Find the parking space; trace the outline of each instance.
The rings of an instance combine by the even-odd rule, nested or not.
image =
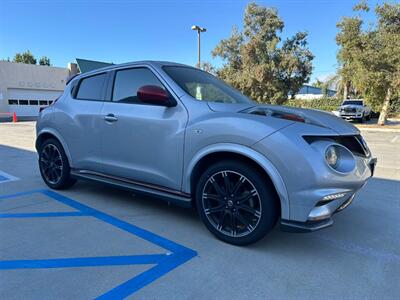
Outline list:
[[[217,240],[204,227],[194,211],[173,206],[157,200],[136,196],[129,192],[90,182],[79,182],[70,190],[59,192],[50,191],[41,180],[37,166],[37,156],[34,150],[34,122],[0,124],[0,176],[16,180],[0,180],[0,299],[40,298],[83,299],[100,297],[107,298],[166,299],[321,298],[377,298],[396,299],[400,293],[400,132],[367,132],[363,134],[378,161],[375,177],[370,180],[348,209],[336,215],[334,226],[318,232],[307,234],[294,234],[281,232],[278,227],[262,241],[249,247],[236,247]]]
[[[138,227],[93,209],[58,193],[45,189],[0,196],[0,227],[13,227],[12,231],[2,230],[0,236],[2,242],[10,247],[14,251],[5,251],[0,262],[0,270],[4,272],[11,270],[56,269],[114,266],[141,266],[133,269],[134,276],[127,280],[123,277],[120,284],[108,291],[102,291],[108,286],[103,284],[99,289],[91,289],[95,295],[85,292],[79,295],[88,298],[97,297],[99,292],[104,294],[99,297],[113,299],[128,296],[195,256],[196,252]],[[31,204],[23,205],[28,195],[32,202],[56,202],[57,206],[48,211],[38,211],[38,207]],[[42,287],[43,293],[38,294],[39,298],[46,294],[45,287],[47,283],[41,279],[39,283]],[[14,283],[8,280],[4,282],[5,290],[11,291]],[[59,288],[58,293],[68,293],[71,287],[63,286]],[[29,289],[25,295],[20,293],[17,298],[27,298],[31,296]],[[9,202],[13,202],[15,209],[10,208]],[[5,292],[6,299],[12,298]],[[135,269],[142,271],[135,275]],[[30,247],[31,251],[26,251],[26,246]],[[30,280],[30,276],[24,280]],[[5,202],[6,208],[2,207]]]

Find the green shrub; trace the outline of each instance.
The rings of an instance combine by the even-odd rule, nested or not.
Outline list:
[[[316,109],[327,111],[336,111],[341,104],[343,100],[338,98],[319,98],[321,99],[305,100],[297,100],[291,99],[287,101],[284,105],[303,108]],[[388,113],[389,117],[400,117],[400,98],[396,98],[391,101]]]
[[[305,108],[313,109],[317,109],[327,111],[335,111],[339,107],[342,102],[342,100],[338,98],[319,98],[321,99],[305,100],[296,100],[292,99],[287,101],[285,105],[289,106]]]

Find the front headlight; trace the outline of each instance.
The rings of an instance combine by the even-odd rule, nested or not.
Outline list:
[[[343,173],[348,173],[354,170],[356,163],[355,157],[353,155],[348,149],[343,146],[339,144],[330,144],[325,149],[325,159],[328,165],[333,169],[338,172]]]
[[[325,152],[325,158],[328,164],[333,168],[336,166],[339,158],[339,154],[335,146],[332,145],[328,147]]]
[[[316,151],[320,153],[321,157],[328,167],[336,172],[344,174],[352,172],[356,166],[356,158],[350,150],[344,146],[335,142],[334,140],[330,140],[325,137],[314,137],[306,136],[305,139]]]

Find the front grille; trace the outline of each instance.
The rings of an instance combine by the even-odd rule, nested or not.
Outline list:
[[[341,112],[351,113],[355,113],[356,112],[356,108],[343,108],[342,107]]]
[[[304,139],[310,144],[314,142],[315,141],[327,139],[331,140],[347,148],[348,149],[355,155],[366,157],[370,155],[368,148],[365,142],[361,136],[362,135],[350,135],[348,136],[303,136]]]

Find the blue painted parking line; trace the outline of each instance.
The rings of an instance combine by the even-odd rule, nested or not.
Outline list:
[[[144,255],[122,256],[94,257],[73,258],[55,259],[33,260],[0,261],[0,270],[13,269],[32,269],[55,268],[78,267],[98,266],[117,265],[148,264],[156,264],[161,262],[168,255],[164,254],[158,254],[154,255]]]
[[[100,296],[99,299],[119,299],[127,297],[142,288],[191,259],[197,255],[195,251],[148,231],[104,213],[50,190],[33,190],[35,191],[23,192],[4,196],[0,196],[0,200],[12,199],[19,196],[41,193],[53,199],[77,210],[77,212],[26,213],[14,213],[0,214],[0,218],[25,218],[48,217],[74,217],[87,216],[96,218],[102,221],[145,240],[167,250],[167,253],[145,255],[120,256],[98,257],[66,258],[34,260],[16,260],[0,261],[0,270],[21,269],[56,268],[81,267],[96,266],[111,266],[126,265],[149,264],[154,266],[142,273],[132,278]]]
[[[0,170],[0,183],[3,183],[11,181],[19,180],[20,179],[7,173]]]
[[[38,189],[34,190],[21,192],[5,195],[0,196],[0,200],[4,200],[11,199],[17,197],[28,195],[31,195],[37,193],[42,193],[43,189]]]
[[[0,213],[0,218],[34,218],[43,217],[66,217],[71,216],[69,217],[78,216],[90,216],[92,215],[80,212],[49,212],[47,213]]]

